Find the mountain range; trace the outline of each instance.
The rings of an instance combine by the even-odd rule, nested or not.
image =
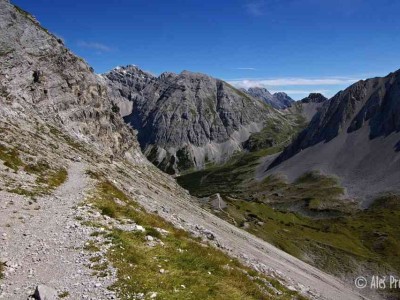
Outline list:
[[[272,94],[265,88],[257,87],[252,87],[247,89],[240,89],[244,92],[250,95],[255,98],[259,99],[270,105],[274,108],[279,109],[284,109],[292,106],[292,105],[295,101],[291,98],[285,93],[283,92],[279,92]]]
[[[110,72],[102,75],[110,88],[110,93],[114,102],[118,105],[125,121],[138,131],[138,139],[143,151],[150,160],[161,169],[171,174],[192,168],[197,169],[202,168],[208,163],[223,163],[236,152],[244,150],[242,144],[248,140],[252,133],[260,132],[264,128],[266,120],[275,120],[280,121],[284,119],[283,114],[261,101],[221,80],[203,74],[184,71],[180,74],[164,73],[157,77],[141,70],[135,66],[117,67]]]
[[[82,59],[73,54],[60,38],[49,32],[29,13],[5,0],[0,0],[0,234],[0,299],[53,299],[69,297],[73,299],[305,299],[360,299],[359,291],[353,289],[356,271],[400,273],[398,223],[400,212],[398,201],[400,186],[400,70],[383,77],[359,81],[330,99],[314,92],[300,101],[294,101],[284,93],[271,94],[264,88],[238,89],[222,80],[203,74],[187,71],[177,74],[168,72],[156,76],[133,65],[118,67],[105,74],[98,74]],[[365,290],[365,297],[381,300],[382,294]],[[177,181],[164,172],[178,176]]]
[[[317,285],[318,279],[309,280],[301,274],[299,263],[314,272],[310,267],[295,258],[281,266],[285,253],[244,233],[198,207],[193,198],[170,177],[149,163],[141,152],[135,131],[119,116],[121,111],[104,77],[95,74],[89,65],[66,48],[62,40],[49,32],[29,13],[5,0],[0,0],[0,234],[0,298],[7,299],[155,299],[206,299],[214,296],[257,299],[266,297],[272,299],[312,294],[309,287]],[[328,286],[331,295],[353,294],[350,290],[338,293]],[[268,253],[258,253],[257,248],[270,247]],[[331,277],[321,271],[313,278]],[[277,269],[292,269],[290,276]],[[298,280],[304,286],[302,291],[297,284]],[[333,278],[335,286],[341,283]],[[226,92],[220,91],[223,98]]]
[[[400,72],[398,71],[381,78],[374,78],[360,81],[337,94],[322,106],[304,131],[271,163],[265,163],[266,174],[281,172],[293,180],[305,172],[313,170],[319,170],[325,173],[338,176],[345,187],[349,196],[369,200],[383,193],[400,191],[400,183],[397,179],[400,174],[399,156],[400,134],[400,122],[398,117],[400,112]]]

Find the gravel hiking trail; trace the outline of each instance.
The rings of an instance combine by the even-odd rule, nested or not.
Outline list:
[[[90,182],[85,174],[85,165],[81,163],[72,163],[68,170],[68,179],[50,195],[38,198],[36,202],[26,197],[1,191],[0,196],[0,260],[6,263],[5,278],[1,281],[0,290],[0,299],[25,300],[34,292],[36,285],[43,284],[51,287],[59,293],[69,293],[69,299],[115,299],[115,295],[105,288],[114,280],[110,277],[98,278],[91,276],[92,271],[86,266],[90,264],[88,253],[82,249],[90,237],[91,229],[83,226],[76,220],[78,210],[77,205],[83,201]]]

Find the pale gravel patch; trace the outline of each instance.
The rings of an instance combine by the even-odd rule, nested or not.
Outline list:
[[[99,255],[88,252],[82,249],[88,241],[94,239],[101,243],[102,237],[93,238],[89,235],[97,229],[81,225],[76,219],[77,216],[86,214],[83,208],[77,210],[77,205],[83,202],[91,185],[90,180],[85,174],[85,165],[81,163],[74,163],[69,166],[67,181],[56,190],[53,195],[38,198],[36,203],[29,204],[30,199],[22,196],[0,191],[0,260],[6,262],[6,275],[0,286],[0,299],[26,300],[31,295],[38,284],[45,284],[55,289],[59,292],[67,291],[70,295],[68,299],[116,299],[116,295],[106,288],[115,281],[115,270],[110,267],[108,277],[100,278],[91,275],[94,271],[87,267],[92,263],[88,260],[91,255]],[[100,254],[104,254],[107,249],[102,248]]]

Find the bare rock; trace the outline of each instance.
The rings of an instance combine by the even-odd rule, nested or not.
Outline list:
[[[35,290],[34,295],[35,299],[38,300],[57,300],[58,298],[56,290],[48,286],[44,285],[38,285]]]

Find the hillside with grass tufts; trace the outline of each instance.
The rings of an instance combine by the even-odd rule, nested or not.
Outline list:
[[[141,152],[135,131],[123,122],[104,77],[95,74],[89,65],[66,48],[62,40],[43,28],[33,16],[5,0],[0,0],[0,235],[0,298],[9,299],[256,299],[359,299],[359,294],[337,278],[320,271],[200,208],[196,198],[191,196],[170,177],[148,162]]]

